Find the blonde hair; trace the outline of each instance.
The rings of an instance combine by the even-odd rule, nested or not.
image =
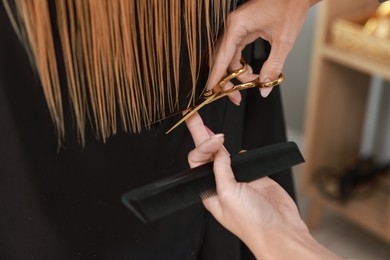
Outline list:
[[[236,0],[139,0],[59,0],[55,0],[56,21],[52,21],[48,0],[36,0],[32,1],[20,0],[2,0],[17,35],[25,45],[39,75],[49,110],[61,143],[64,137],[64,116],[57,60],[52,25],[56,24],[59,36],[67,81],[67,88],[80,140],[84,144],[86,122],[89,118],[98,138],[105,140],[117,131],[119,123],[124,131],[140,132],[143,126],[165,117],[167,112],[171,113],[178,110],[180,87],[179,89],[180,67],[183,53],[188,53],[189,71],[192,81],[189,106],[195,99],[195,88],[200,68],[202,40],[206,41],[210,63],[213,56],[213,51],[219,30],[225,19],[228,11],[236,5]],[[188,51],[180,51],[185,47]]]

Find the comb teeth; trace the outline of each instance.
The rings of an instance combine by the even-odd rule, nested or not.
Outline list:
[[[207,175],[186,184],[176,186],[166,190],[157,193],[153,195],[144,197],[140,200],[133,200],[133,202],[137,202],[148,222],[153,221],[171,213],[175,212],[191,205],[198,203],[203,199],[216,195],[215,182],[212,175]]]
[[[151,222],[195,204],[199,203],[203,199],[211,197],[216,195],[216,185],[213,172],[213,163],[210,163],[185,171],[173,176],[150,184],[125,193],[122,197],[122,201],[139,219],[145,223]],[[296,144],[292,142],[287,142],[263,147],[232,156],[232,166],[236,180],[240,182],[249,182],[260,178],[289,168],[300,163],[305,162]]]

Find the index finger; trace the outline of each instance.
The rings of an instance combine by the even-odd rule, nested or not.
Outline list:
[[[196,147],[198,146],[206,140],[210,138],[210,133],[209,129],[205,126],[202,119],[199,114],[199,113],[196,112],[190,117],[185,121],[188,128],[190,132]]]
[[[227,70],[236,53],[236,50],[238,46],[238,40],[231,32],[232,30],[228,28],[226,32],[223,36],[214,61],[209,75],[209,79],[207,83],[207,89],[212,89],[226,73]]]

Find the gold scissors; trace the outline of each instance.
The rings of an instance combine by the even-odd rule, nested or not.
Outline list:
[[[256,87],[261,88],[267,88],[274,87],[280,84],[284,81],[284,76],[282,72],[277,79],[272,81],[265,82],[261,82],[259,78],[251,81],[236,85],[223,91],[223,87],[231,80],[237,77],[247,71],[248,66],[242,59],[241,61],[242,67],[229,73],[212,89],[203,91],[199,99],[201,102],[196,105],[191,107],[187,109],[183,112],[183,118],[180,120],[165,133],[167,134],[169,133],[199,110],[206,105],[213,102],[234,92]]]

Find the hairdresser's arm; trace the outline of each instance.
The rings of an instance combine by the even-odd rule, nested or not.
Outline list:
[[[335,255],[323,247],[311,237],[307,228],[299,215],[296,205],[287,193],[275,182],[267,177],[250,183],[236,183],[230,164],[230,158],[228,152],[223,146],[224,138],[222,134],[214,135],[203,123],[199,115],[195,114],[186,122],[194,140],[196,147],[189,155],[188,159],[191,167],[199,166],[214,159],[214,170],[218,195],[207,199],[203,201],[205,206],[222,225],[240,238],[259,259],[339,259]]]
[[[210,74],[207,87],[212,89],[224,75],[227,69],[232,70],[239,68],[240,64],[241,53],[245,46],[259,38],[266,40],[271,44],[271,53],[260,72],[260,80],[264,82],[276,79],[282,71],[286,58],[293,46],[305,20],[309,8],[321,0],[250,0],[236,10],[229,14],[224,34],[222,38],[216,54]],[[259,76],[251,72],[239,78],[242,81],[252,80]],[[230,97],[235,104],[239,103],[241,99],[240,95]],[[261,93],[264,97],[268,95],[271,89],[262,89]]]

